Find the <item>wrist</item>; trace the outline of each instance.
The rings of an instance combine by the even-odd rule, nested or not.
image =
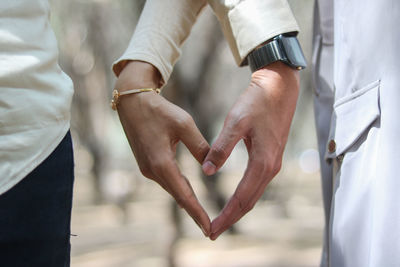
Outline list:
[[[159,88],[161,84],[161,75],[157,68],[156,68],[151,64],[146,62],[140,61],[128,61],[125,65],[121,71],[117,80],[115,87],[118,91],[122,92],[127,90],[143,88]]]
[[[251,79],[251,83],[253,83],[262,88],[281,88],[281,86],[273,86],[274,83],[283,83],[287,85],[284,87],[289,87],[297,92],[298,92],[299,88],[299,71],[290,67],[282,62],[278,61],[270,64],[252,73]]]

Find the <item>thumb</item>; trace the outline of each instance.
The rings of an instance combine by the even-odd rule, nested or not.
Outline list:
[[[199,163],[201,164],[209,151],[210,148],[208,143],[199,130],[192,118],[188,116],[188,118],[184,124],[180,133],[180,139],[186,146]]]
[[[241,133],[235,130],[230,127],[225,125],[217,139],[212,146],[209,152],[203,162],[202,168],[204,173],[209,176],[215,174],[218,169],[221,168],[230,155],[233,149],[238,142],[242,137]]]

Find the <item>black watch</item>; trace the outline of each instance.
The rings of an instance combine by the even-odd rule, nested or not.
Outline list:
[[[252,72],[253,72],[267,65],[277,61],[281,61],[293,68],[300,70],[305,68],[307,65],[303,52],[299,43],[295,36],[283,35],[278,35],[272,39],[272,40],[261,47],[256,49],[249,54],[247,59]]]

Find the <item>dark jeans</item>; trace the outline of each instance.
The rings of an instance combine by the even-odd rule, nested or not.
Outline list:
[[[72,203],[73,183],[74,178],[73,171],[73,162],[72,143],[69,131],[62,141],[49,157],[19,183],[0,197],[0,267],[62,267],[69,266],[70,258],[70,224]]]

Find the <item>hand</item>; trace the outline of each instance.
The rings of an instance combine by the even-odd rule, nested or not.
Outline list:
[[[191,116],[186,112],[154,92],[145,92],[137,94],[126,95],[120,98],[118,106],[118,113],[125,132],[142,174],[146,177],[153,180],[162,186],[166,191],[172,195],[180,206],[186,210],[202,230],[205,235],[209,236],[211,227],[210,220],[207,214],[197,199],[189,181],[181,173],[175,161],[176,147],[179,141],[183,142],[198,161],[202,163],[209,150],[209,145],[196,126]],[[159,86],[160,76],[158,72],[152,65],[143,62],[131,61],[121,72],[116,84],[116,89],[122,91],[137,88],[145,88],[150,87],[155,88]]]
[[[212,175],[223,165],[240,139],[244,140],[249,156],[248,164],[243,177],[233,195],[219,215],[211,224],[211,233],[210,237],[213,241],[222,233],[251,210],[262,195],[266,186],[280,170],[284,148],[286,143],[298,96],[299,84],[298,72],[279,61],[253,73],[249,87],[239,98],[227,116],[222,131],[211,148],[203,163],[203,170],[205,174]]]

